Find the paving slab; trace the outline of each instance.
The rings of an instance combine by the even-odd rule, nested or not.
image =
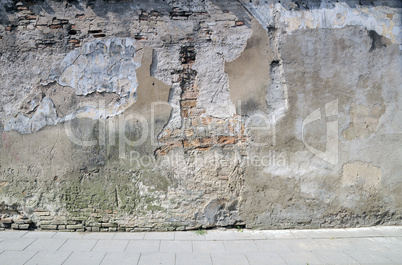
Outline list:
[[[144,239],[149,240],[174,240],[174,232],[149,232],[145,233]]]
[[[322,262],[312,253],[308,251],[291,251],[289,252],[281,252],[279,253],[286,263],[288,265],[303,265],[310,264],[308,265],[318,264],[322,264]]]
[[[185,241],[192,240],[205,240],[205,238],[204,234],[200,234],[203,232],[192,231],[188,231],[186,232],[175,232],[175,240]]]
[[[214,265],[249,265],[249,263],[247,259],[245,254],[239,253],[213,253],[211,254],[212,260]]]
[[[377,232],[383,236],[395,236],[402,237],[402,226],[379,226],[375,227],[371,227],[371,229]]]
[[[192,253],[193,250],[192,243],[191,241],[164,241],[162,240],[160,244],[160,247],[159,252],[176,253]]]
[[[30,259],[38,252],[36,251],[4,251],[4,252],[0,254],[0,264],[9,265],[20,265],[24,264]]]
[[[212,259],[210,254],[208,253],[177,253],[176,256],[176,265],[212,265]]]
[[[26,234],[27,233],[29,232],[27,231],[15,231],[11,230],[9,231],[0,231],[0,238],[19,238]]]
[[[92,251],[111,252],[124,252],[128,246],[129,240],[119,240],[103,239],[99,239],[93,248]]]
[[[97,242],[97,240],[83,239],[69,239],[58,249],[61,251],[65,251],[84,252],[90,252]]]
[[[226,251],[226,252],[231,253],[251,253],[260,252],[260,251],[256,244],[254,240],[234,240],[232,241],[225,241],[224,243]]]
[[[103,259],[101,263],[101,265],[137,265],[141,254],[139,253],[120,252],[118,253],[107,253],[105,257]]]
[[[328,251],[312,251],[313,255],[319,259],[322,264],[358,264],[358,262],[353,258],[349,255],[343,251],[330,251],[326,250]]]
[[[35,241],[37,239],[27,238],[12,237],[12,235],[10,238],[6,238],[4,241],[0,242],[0,250],[10,250],[19,251],[23,250],[28,247],[31,243]]]
[[[162,265],[173,265],[175,262],[175,254],[173,253],[146,253],[141,255],[138,265],[151,265],[155,264]]]
[[[345,252],[358,262],[361,264],[389,264],[393,263],[391,259],[386,258],[385,254],[383,252],[379,251],[366,251],[357,250],[355,251],[345,251]]]
[[[260,253],[247,253],[246,256],[250,264],[251,265],[271,264],[280,265],[286,265],[286,263],[283,259],[279,254],[278,252],[264,252]]]
[[[294,237],[297,238],[314,238],[312,239],[319,238],[328,238],[326,239],[333,238],[339,238],[348,237],[352,236],[348,233],[348,231],[344,229],[307,229],[303,230],[289,230]]]
[[[239,232],[241,231],[235,232],[233,233],[235,240],[263,240],[267,239],[267,234],[262,231],[243,230],[243,231]]]
[[[196,253],[224,253],[226,252],[225,247],[223,241],[193,241],[193,252]]]
[[[135,233],[127,232],[128,233],[123,232],[121,233],[116,233],[113,239],[135,239],[140,240],[144,239],[145,233],[141,232],[133,232]]]
[[[67,240],[68,239],[60,239],[44,238],[41,238],[37,239],[29,245],[26,249],[26,250],[39,251],[55,251],[59,249]]]
[[[371,250],[373,251],[384,250],[388,249],[385,245],[380,243],[372,238],[348,238],[347,241],[351,244],[354,249],[359,250]]]
[[[105,233],[85,233],[82,238],[85,239],[113,239],[116,234],[117,233],[112,233],[109,232]]]
[[[394,263],[401,264],[402,262],[402,248],[398,249],[396,249],[380,251],[386,258],[394,262]]]
[[[236,240],[235,236],[233,231],[218,231],[210,230],[204,235],[206,240]]]
[[[70,256],[72,252],[52,251],[40,251],[35,255],[26,263],[23,265],[39,265],[37,264],[44,265],[60,265]]]
[[[373,244],[379,244],[390,250],[395,249],[399,249],[402,253],[402,237],[374,237],[373,239],[375,243]]]
[[[349,241],[348,238],[339,238],[327,239],[323,239],[317,238],[319,239],[311,239],[319,245],[321,249],[325,251],[326,250],[339,251],[348,250],[352,250],[356,248],[354,246],[353,248],[352,242]]]
[[[51,238],[57,238],[74,239],[81,239],[84,235],[84,233],[78,232],[58,232]]]
[[[128,245],[126,249],[126,252],[143,253],[155,253],[159,251],[160,243],[160,241],[154,240],[146,241],[134,240],[130,240]]]
[[[86,233],[42,232],[38,231],[30,232],[6,231],[0,239],[0,264],[50,264],[54,265],[63,264],[85,265],[89,264],[131,264],[135,265],[142,264],[152,265],[157,264],[185,265],[210,264],[245,264],[249,265],[262,264],[396,264],[402,264],[402,229],[397,227],[364,228],[350,229],[297,230],[265,231],[237,230],[208,230],[206,234],[200,234],[193,231],[188,232],[138,233]]]
[[[26,233],[21,237],[24,238],[52,238],[56,233],[56,232],[38,231],[30,231]]]
[[[283,240],[275,239],[273,240],[263,240],[265,241],[259,240],[254,241],[261,252],[267,252],[278,251],[291,252],[292,250]]]
[[[287,244],[292,250],[297,251],[303,250],[307,251],[316,250],[322,250],[322,246],[312,239],[286,239],[282,241]]]
[[[290,239],[295,238],[295,237],[290,230],[266,230],[262,231],[264,235],[265,235],[267,239],[286,239],[286,238]]]
[[[349,237],[357,238],[362,237],[373,237],[382,236],[380,232],[371,228],[372,227],[363,227],[361,228],[347,228],[345,229]]]
[[[97,252],[73,252],[67,259],[63,264],[64,265],[78,265],[82,264],[89,265],[99,265],[102,261],[106,254],[107,253]]]

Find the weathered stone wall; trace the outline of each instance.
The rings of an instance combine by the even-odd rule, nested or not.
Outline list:
[[[36,228],[75,231],[122,231],[181,230],[222,226],[244,226],[252,228],[337,227],[389,224],[401,224],[402,196],[402,70],[401,1],[385,1],[125,1],[21,1],[1,0],[0,8],[0,227],[18,229]]]

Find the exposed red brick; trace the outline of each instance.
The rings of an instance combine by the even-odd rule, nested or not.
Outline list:
[[[5,28],[6,31],[11,31],[12,29],[12,27],[10,26],[8,26],[6,27]]]
[[[207,125],[211,124],[213,119],[211,118],[213,117],[203,117],[202,116],[201,121],[203,125]]]
[[[210,146],[214,144],[215,142],[216,144],[216,138],[212,137],[201,137],[203,138],[198,138],[199,140],[200,146]]]
[[[200,119],[198,118],[193,118],[191,121],[191,125],[193,126],[197,126],[201,125]]]
[[[76,44],[80,43],[80,40],[75,39],[71,39],[67,42]]]
[[[185,100],[197,99],[199,94],[199,92],[193,91],[185,91],[182,95],[182,99]]]
[[[184,108],[189,108],[194,107],[196,106],[197,102],[196,100],[184,100],[182,101],[181,102],[181,106]]]
[[[184,132],[186,137],[190,137],[194,135],[194,131],[191,129],[188,129],[184,130]]]
[[[83,14],[78,14],[74,17],[80,19],[85,17],[85,15]]]
[[[200,146],[200,142],[199,138],[194,138],[196,139],[184,140],[183,141],[183,146],[187,148],[192,147],[198,147]]]
[[[243,26],[244,25],[244,21],[236,21],[235,24],[237,26]]]
[[[183,145],[182,141],[179,139],[170,138],[166,139],[162,138],[161,141],[162,144],[167,146],[170,147],[182,147]]]
[[[29,20],[35,20],[38,18],[36,16],[28,15],[24,17],[26,18],[24,19]]]
[[[155,155],[158,156],[163,156],[168,154],[170,150],[169,148],[157,148],[159,149],[155,150]]]
[[[62,28],[62,25],[56,24],[58,25],[50,25],[49,28],[52,29],[58,29]]]
[[[199,116],[207,111],[204,110],[206,109],[201,109],[193,108],[188,111],[190,111],[189,116]]]
[[[185,110],[182,110],[182,117],[188,117],[189,116],[189,112],[186,108]]]
[[[205,146],[207,147],[197,147],[196,150],[201,151],[206,151],[210,149],[212,147],[209,146]]]
[[[230,144],[234,144],[236,140],[235,137],[231,136],[219,136],[218,139],[218,143],[224,145]]]

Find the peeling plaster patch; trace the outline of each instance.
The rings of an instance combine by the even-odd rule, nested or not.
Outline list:
[[[368,163],[359,161],[348,163],[343,165],[342,182],[343,186],[355,186],[365,191],[369,191],[371,189],[377,189],[382,177],[382,173],[380,168]]]
[[[352,103],[350,113],[351,118],[351,122],[349,126],[343,133],[344,138],[349,140],[358,139],[365,139],[371,136],[376,130],[381,116],[384,112],[384,108],[379,105],[375,105],[371,107],[363,105],[357,105],[356,103]]]
[[[87,95],[95,92],[104,93],[114,93],[119,95],[120,99],[116,102],[103,108],[89,105],[75,113],[70,114],[69,118],[80,117],[86,117],[96,119],[102,116],[108,117],[117,115],[121,113],[135,102],[137,85],[136,70],[141,64],[135,60],[136,53],[135,50],[135,40],[130,38],[113,38],[106,40],[97,40],[87,43],[80,49],[75,50],[67,54],[58,67],[49,76],[48,82],[57,81],[60,85],[74,88],[76,95]]]
[[[168,46],[163,48],[154,48],[152,55],[152,62],[150,68],[150,75],[154,77],[168,85],[171,85],[168,102],[172,109],[170,116],[170,118],[165,127],[171,129],[181,128],[182,122],[180,112],[180,101],[181,89],[179,81],[179,72],[182,67],[179,59],[180,47],[178,46]],[[176,71],[178,74],[171,74]]]
[[[58,123],[58,119],[55,107],[52,100],[48,97],[44,97],[41,102],[39,106],[32,117],[29,117],[24,114],[19,113],[16,118],[11,119],[6,122],[4,130],[7,131],[15,130],[22,134],[29,134],[38,131],[47,125],[54,125]]]
[[[225,63],[234,61],[236,59],[240,56],[246,47],[247,42],[253,31],[249,28],[238,29],[233,28],[224,32],[223,31],[221,40],[211,47],[211,45],[201,45],[196,47],[197,59],[192,68],[198,72],[198,83],[200,90],[200,95],[198,99],[198,106],[206,109],[207,114],[214,117],[223,118],[232,117],[236,112],[235,107],[230,97],[228,75],[225,71]],[[208,61],[208,64],[203,63]]]
[[[225,61],[222,55],[219,54],[216,50],[209,47],[203,47],[196,50],[198,59],[193,67],[198,73],[198,82],[200,89],[200,93],[198,107],[205,108],[207,113],[212,116],[220,118],[225,118],[232,117],[236,112],[235,107],[230,98],[229,89],[228,78],[227,74],[224,70],[224,65]],[[207,64],[203,63],[205,62],[210,62]]]
[[[268,70],[273,55],[269,43],[268,35],[265,29],[254,19],[252,22],[252,36],[248,39],[246,48],[236,60],[225,64],[225,70],[228,75],[231,99],[233,103],[237,105],[237,114],[246,115],[250,115],[257,111],[266,111],[267,107],[267,103],[265,98],[269,81]]]
[[[271,83],[267,90],[266,99],[268,108],[267,112],[273,115],[274,119],[277,120],[281,119],[285,114],[288,108],[288,93],[282,61],[272,61],[270,67],[270,71]]]
[[[135,58],[136,54],[134,44],[136,40],[129,38],[114,38],[107,40],[97,40],[87,43],[81,48],[68,53],[57,68],[52,70],[47,81],[43,85],[51,83],[55,81],[61,86],[73,88],[76,95],[80,96],[88,97],[87,101],[78,102],[74,109],[78,109],[71,112],[62,117],[58,116],[53,102],[49,97],[45,97],[38,108],[38,100],[31,100],[32,105],[26,108],[25,112],[32,112],[37,108],[31,118],[22,113],[18,113],[16,118],[12,118],[6,122],[5,129],[7,131],[15,130],[22,134],[27,134],[35,132],[47,125],[53,125],[58,123],[76,118],[88,118],[97,119],[111,117],[120,114],[135,102],[137,97],[136,92],[138,84],[136,74],[136,70],[141,64]],[[120,98],[107,104],[105,100],[99,97],[89,97],[97,93],[103,93],[112,95],[116,95]]]
[[[390,39],[393,43],[402,44],[402,36],[401,31],[402,19],[400,11],[396,8],[391,8],[382,6],[372,7],[360,6],[358,5],[354,8],[349,7],[346,3],[332,3],[336,6],[330,9],[326,8],[307,10],[287,10],[280,4],[262,3],[256,4],[255,1],[248,1],[242,0],[243,5],[249,10],[262,25],[266,28],[273,25],[278,22],[285,26],[285,30],[289,33],[299,29],[330,28],[342,28],[348,26],[361,26],[374,31],[379,35]],[[276,12],[280,12],[279,20],[276,21]]]

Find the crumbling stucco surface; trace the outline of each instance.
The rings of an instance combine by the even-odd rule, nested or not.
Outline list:
[[[233,1],[16,1],[0,0],[0,228],[78,231],[124,231],[183,230],[223,226],[244,226],[249,228],[340,227],[401,224],[402,200],[402,69],[401,1],[367,1]]]

